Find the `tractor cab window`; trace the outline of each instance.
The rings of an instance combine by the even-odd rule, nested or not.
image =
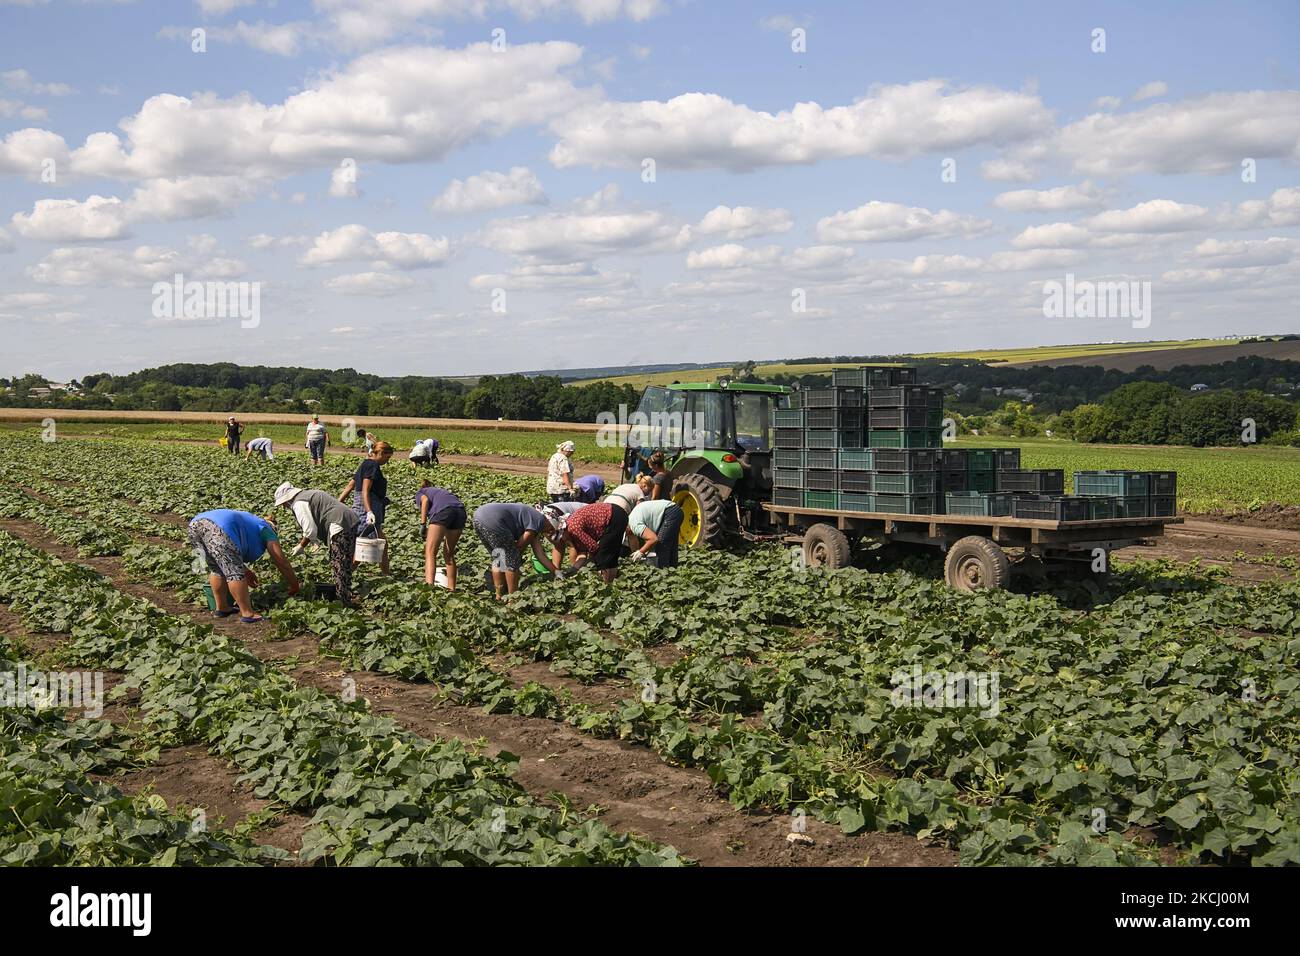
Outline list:
[[[628,446],[640,449],[677,449],[688,443],[683,437],[683,426],[686,407],[686,393],[662,387],[652,386],[645,390],[635,416],[629,421]]]
[[[730,428],[730,395],[715,391],[694,391],[689,393],[687,409],[689,417],[686,439],[686,444],[699,448],[717,449],[730,448],[733,443],[729,440]]]
[[[738,445],[747,451],[768,451],[771,447],[770,424],[774,396],[766,394],[737,392],[735,396],[736,440]]]

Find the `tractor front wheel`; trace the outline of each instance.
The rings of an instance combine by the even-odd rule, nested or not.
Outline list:
[[[680,477],[675,482],[672,499],[682,510],[684,515],[679,534],[679,546],[706,549],[720,548],[724,541],[726,531],[724,502],[718,487],[706,477],[698,474],[688,474]]]

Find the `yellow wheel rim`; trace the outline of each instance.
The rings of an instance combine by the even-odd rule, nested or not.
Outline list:
[[[679,532],[679,546],[694,547],[698,541],[701,533],[700,506],[695,496],[689,490],[682,490],[673,495],[673,501],[683,510],[683,519]]]

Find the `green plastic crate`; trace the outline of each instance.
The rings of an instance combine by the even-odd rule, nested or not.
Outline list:
[[[784,489],[776,488],[773,492],[773,503],[777,505],[791,507],[802,507],[804,492],[800,490]]]
[[[797,469],[775,468],[773,472],[773,484],[774,488],[791,489],[803,489],[805,480],[805,471],[801,468]]]
[[[809,448],[803,451],[803,467],[810,469],[821,469],[834,470],[838,469],[839,449]]]
[[[1009,493],[997,493],[987,494],[975,492],[962,493],[952,492],[943,496],[948,515],[981,516],[1010,516],[1013,496]]]
[[[839,510],[840,493],[836,491],[804,491],[803,496],[803,507],[824,510]]]
[[[858,448],[862,447],[862,433],[860,429],[854,430],[824,429],[806,429],[803,433],[804,447],[811,449],[825,449]]]
[[[876,512],[898,514],[935,514],[935,497],[932,493],[928,495],[886,494],[874,494],[873,501]]]
[[[932,471],[919,472],[889,473],[879,472],[874,475],[873,484],[873,492],[877,494],[920,495],[929,495],[935,493],[936,473]]]
[[[838,466],[841,470],[870,471],[874,468],[874,452],[870,449],[840,449],[838,453]]]
[[[996,449],[977,448],[979,449],[969,449],[968,465],[969,471],[993,472],[997,470],[997,458]]]
[[[967,491],[986,494],[996,492],[996,475],[994,471],[972,470],[967,472]]]
[[[779,469],[803,469],[804,465],[804,449],[775,448],[773,452],[773,467]]]
[[[1073,474],[1075,495],[1086,496],[1135,497],[1149,495],[1149,476],[1143,472],[1113,470],[1115,471],[1078,471]]]
[[[903,429],[879,429],[871,428],[869,432],[869,446],[873,448],[938,448],[942,446],[942,430],[929,428]]]
[[[1177,514],[1176,496],[1154,495],[1149,498],[1150,507],[1149,514],[1152,517],[1171,517]]]
[[[874,512],[874,494],[840,492],[839,510],[859,512]]]

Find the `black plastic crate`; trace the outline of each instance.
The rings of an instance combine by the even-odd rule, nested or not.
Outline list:
[[[808,429],[803,432],[804,447],[811,449],[820,449],[859,448],[863,447],[863,435],[861,429]]]
[[[867,445],[872,448],[939,449],[943,443],[942,429],[934,428],[872,428],[867,431]]]
[[[1012,498],[1012,516],[1018,518],[1063,521],[1085,521],[1090,519],[1089,498],[1059,495],[1016,495]]]
[[[797,469],[775,468],[773,472],[773,484],[775,488],[790,489],[802,489],[804,485],[804,477],[805,473],[802,468]]]
[[[803,392],[803,407],[807,409],[822,408],[861,408],[863,404],[863,394],[861,389],[844,387],[832,387],[830,388],[808,389]]]
[[[871,409],[913,407],[942,409],[944,389],[918,385],[899,385],[880,388],[872,388],[868,390],[868,404]]]
[[[778,449],[802,449],[804,445],[804,429],[778,428],[774,430],[774,447]]]
[[[874,490],[874,475],[868,471],[840,471],[840,491],[858,494],[871,494]]]
[[[804,486],[805,490],[822,491],[839,491],[839,472],[833,470],[807,469],[803,472]]]
[[[854,368],[840,368],[832,369],[832,385],[865,389],[873,387],[886,387],[916,383],[916,371],[914,367],[904,366],[861,366]]]
[[[936,469],[937,461],[937,451],[932,449],[879,449],[873,449],[873,464],[876,471],[883,472],[901,472],[932,471]]]
[[[839,467],[838,463],[839,453],[837,449],[808,448],[803,451],[803,458],[802,467],[818,469],[835,469]]]
[[[1089,515],[1092,520],[1111,519],[1118,517],[1118,500],[1116,496],[1087,496],[1089,504]]]
[[[1149,515],[1152,517],[1171,517],[1177,515],[1176,497],[1169,495],[1154,495],[1150,497],[1150,506]]]
[[[942,421],[942,409],[930,407],[913,407],[879,408],[870,408],[869,421],[871,429],[896,428],[940,428]]]
[[[1013,448],[1002,448],[992,449],[995,456],[995,470],[1003,470],[1012,471],[1021,469],[1021,448],[1015,447]]]
[[[1115,497],[1129,497],[1149,494],[1149,474],[1142,472],[1113,470],[1115,471],[1077,471],[1073,473],[1074,493],[1080,495],[1095,495]]]
[[[1115,498],[1117,506],[1117,517],[1130,518],[1143,518],[1150,517],[1151,509],[1151,497],[1144,495],[1139,496],[1123,497]]]
[[[970,449],[962,449],[944,449],[940,454],[939,465],[941,470],[945,471],[970,470]]]
[[[874,450],[864,448],[862,449],[839,449],[838,454],[838,462],[837,467],[841,470],[869,471],[874,469]]]
[[[861,429],[863,425],[863,410],[859,408],[827,408],[816,407],[803,410],[805,428]]]
[[[802,490],[795,490],[776,488],[773,491],[773,504],[794,507],[802,507],[804,498]]]
[[[938,492],[943,493],[953,492],[964,493],[970,491],[968,473],[964,470],[945,470],[938,472]]]
[[[1041,494],[1045,495],[1064,494],[1064,473],[1062,469],[1034,469],[1029,470],[1001,471],[997,472],[995,491]]]
[[[1147,473],[1149,477],[1149,494],[1154,497],[1177,496],[1177,473],[1173,471],[1151,471]]]

